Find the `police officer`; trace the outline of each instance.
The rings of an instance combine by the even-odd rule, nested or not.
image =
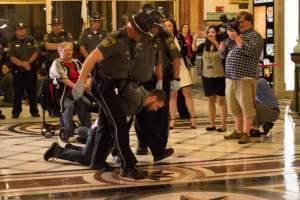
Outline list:
[[[84,30],[81,34],[79,39],[80,51],[83,57],[86,58],[91,51],[96,48],[97,45],[103,40],[106,35],[106,31],[102,30],[102,28],[103,18],[97,13],[93,13],[93,14],[90,19],[90,21],[91,27],[88,28]]]
[[[179,90],[179,83],[180,53],[177,48],[171,35],[160,25],[161,21],[161,14],[156,10],[148,4],[144,4],[143,10],[151,15],[155,23],[150,32],[154,35],[155,44],[156,43],[160,52],[161,61],[161,65],[156,69],[156,74],[157,80],[156,84],[151,82],[146,84],[145,87],[150,90],[156,87],[161,88],[165,91],[168,101],[170,96],[170,89],[175,90]],[[169,126],[169,107],[168,105],[154,113],[145,110],[137,114],[136,121],[136,130],[138,138],[138,143],[137,154],[142,155],[147,154],[147,146],[149,146],[152,152],[161,152],[156,155],[156,157],[154,153],[154,161],[158,161],[169,155],[167,150],[162,152],[160,150],[165,149],[168,140]],[[160,148],[156,148],[160,146]]]
[[[150,91],[156,87],[156,80],[161,79],[154,76],[154,71],[161,71],[162,64],[161,62],[161,58],[156,40],[157,39],[151,38],[146,38],[142,41],[137,43],[136,48],[136,55],[134,61],[133,68],[131,74],[132,81],[142,85],[149,91]],[[171,148],[166,149],[165,142],[159,134],[159,131],[154,129],[154,134],[152,133],[147,136],[147,144],[151,151],[155,161],[161,160],[173,154],[174,150]],[[148,128],[153,132],[153,128],[149,128],[154,124],[152,123],[157,123],[155,119],[151,119],[156,117],[156,112],[149,112],[145,107],[142,111],[136,114],[135,127],[138,137],[144,137],[140,135],[141,129]],[[138,148],[136,153],[139,155],[144,155],[143,150],[148,148]]]
[[[110,150],[106,140],[102,139],[112,137],[114,141],[114,145],[117,149],[121,160],[121,165],[120,176],[133,179],[138,179],[146,176],[146,171],[139,170],[135,167],[137,161],[129,146],[129,129],[127,124],[126,115],[120,104],[122,91],[127,85],[130,80],[129,76],[135,56],[136,47],[136,43],[148,35],[148,32],[151,28],[153,24],[152,18],[148,15],[142,12],[131,17],[129,23],[119,31],[111,33],[100,43],[96,49],[92,51],[85,61],[78,81],[73,89],[73,94],[74,98],[80,97],[83,93],[85,81],[97,62],[101,62],[101,67],[95,70],[97,75],[93,78],[98,82],[97,86],[98,90],[96,95],[102,94],[106,104],[104,106],[109,108],[110,121],[112,122],[113,126],[109,126],[106,131],[102,134],[99,146],[102,147],[102,159],[105,160]],[[107,149],[103,149],[104,146],[108,146]]]
[[[36,40],[31,36],[27,35],[27,32],[25,24],[21,22],[18,22],[15,27],[15,36],[9,44],[8,50],[8,54],[10,61],[14,64],[13,78],[14,96],[13,103],[12,118],[18,118],[22,110],[22,106],[21,102],[24,94],[24,89],[27,92],[29,100],[30,112],[33,117],[39,117],[36,100],[37,90],[36,86],[37,78],[37,73],[35,63],[38,57],[39,48]]]
[[[49,25],[51,25],[52,32],[51,30],[51,32],[44,35],[44,40],[43,38],[44,46],[44,47],[47,53],[47,67],[49,68],[53,60],[59,57],[57,50],[60,43],[65,42],[73,42],[73,38],[71,33],[63,31],[63,26],[62,22],[58,17],[54,17]]]

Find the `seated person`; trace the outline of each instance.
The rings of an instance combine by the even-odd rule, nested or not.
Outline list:
[[[278,102],[271,87],[270,87],[265,79],[261,78],[257,81],[256,90],[256,117],[254,121],[254,125],[255,129],[250,130],[250,136],[254,137],[258,137],[262,134],[267,135],[270,130],[274,125],[274,123],[279,117],[280,112]],[[263,132],[259,132],[258,127],[262,126],[263,130]]]
[[[74,110],[77,113],[81,126],[90,127],[91,125],[91,115],[89,112],[90,101],[85,97],[83,97],[77,100],[74,100],[72,94],[72,89],[77,80],[79,76],[79,71],[81,67],[79,60],[73,58],[73,44],[69,42],[64,42],[59,45],[58,50],[60,57],[54,60],[50,68],[49,73],[50,78],[54,80],[54,84],[59,85],[59,81],[63,83],[63,88],[61,96],[59,100],[60,104],[61,121],[63,130],[63,138],[66,142],[67,140],[74,135],[73,118]],[[86,90],[89,90],[89,85],[88,82],[85,86]]]
[[[0,102],[0,107],[12,107],[13,99],[13,76],[11,72],[11,69],[7,63],[6,63],[2,65],[2,77],[0,81],[0,89],[3,93],[4,98]]]
[[[122,105],[128,116],[140,111],[143,107],[150,111],[156,111],[164,106],[166,99],[164,92],[161,90],[153,90],[148,92],[141,87],[136,87],[131,85],[122,91],[121,95],[124,97],[124,101],[121,101]],[[49,158],[54,157],[75,162],[79,162],[80,164],[89,165],[91,161],[92,151],[96,148],[101,149],[101,147],[94,147],[95,141],[94,143],[95,137],[96,129],[100,124],[98,120],[106,120],[102,118],[98,118],[94,124],[91,129],[86,129],[80,128],[80,132],[88,132],[87,142],[84,148],[74,146],[68,143],[65,148],[60,147],[58,143],[53,143],[48,150],[44,153],[44,159],[47,161]],[[97,163],[97,166],[93,166],[93,168],[103,171],[112,171],[112,168],[104,161]],[[172,155],[174,151],[172,148],[170,151],[171,153],[166,156],[160,158],[163,159]]]

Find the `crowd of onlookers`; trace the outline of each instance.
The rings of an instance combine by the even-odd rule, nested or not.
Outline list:
[[[255,98],[257,71],[257,65],[263,46],[263,41],[259,35],[253,29],[253,19],[251,14],[244,12],[237,16],[233,26],[233,21],[229,22],[224,21],[220,24],[215,26],[209,26],[206,31],[198,31],[192,34],[190,30],[189,24],[182,24],[178,30],[176,22],[172,19],[167,19],[163,23],[167,31],[173,35],[176,46],[180,51],[182,56],[182,66],[180,72],[180,92],[171,92],[170,101],[170,121],[169,128],[172,129],[176,127],[177,110],[179,112],[179,116],[184,117],[188,116],[191,122],[191,128],[197,128],[195,110],[192,95],[192,83],[188,63],[195,63],[195,58],[201,58],[201,72],[204,94],[208,99],[208,114],[210,126],[206,127],[206,131],[213,131],[226,132],[227,104],[234,116],[236,126],[232,138],[238,138],[242,137],[241,143],[248,142],[250,131],[254,124],[253,119],[256,114],[255,109]],[[4,52],[3,44],[1,47],[1,69],[0,92],[3,97],[0,102],[0,106],[13,107],[12,114],[12,118],[18,118],[22,110],[20,102],[26,100],[30,106],[30,112],[33,117],[39,117],[39,113],[36,105],[36,101],[38,94],[39,80],[48,76],[48,71],[53,60],[59,57],[57,50],[60,43],[65,41],[74,42],[72,34],[63,30],[63,22],[58,18],[53,17],[51,25],[52,31],[44,36],[44,40],[39,44],[28,34],[26,25],[21,22],[16,23],[15,30],[15,34],[8,43],[8,52]],[[89,40],[83,38],[84,33],[86,38],[92,37],[93,33],[93,28],[90,33],[83,32],[77,44],[74,48],[79,53],[74,53],[82,62],[88,55],[92,49],[86,46]],[[91,27],[95,27],[99,41],[103,39],[107,33],[102,29],[101,25],[103,18],[96,14],[91,17]],[[220,106],[221,116],[221,125],[217,128],[216,121],[216,105]],[[24,45],[24,50],[19,50],[23,47],[17,42],[26,39],[27,44]],[[18,74],[27,75],[29,79],[23,79],[19,81]],[[22,59],[28,59],[24,63]],[[198,43],[204,39],[206,41]],[[30,50],[30,54],[25,52]],[[2,114],[0,118],[5,118]],[[36,87],[30,87],[34,84]]]
[[[47,107],[50,115],[59,116],[61,125],[61,139],[68,144],[63,148],[55,141],[44,154],[44,160],[55,157],[80,163],[102,171],[113,171],[112,167],[106,163],[106,158],[113,148],[121,163],[120,175],[128,178],[144,178],[146,173],[135,168],[137,161],[130,148],[129,141],[129,129],[134,119],[138,139],[137,155],[146,155],[151,150],[154,162],[159,161],[174,154],[174,148],[167,148],[169,130],[176,128],[176,120],[180,117],[190,119],[190,129],[197,129],[197,119],[192,94],[193,81],[191,71],[199,62],[204,95],[208,100],[208,111],[209,125],[205,131],[227,132],[227,107],[233,116],[236,128],[229,135],[225,135],[223,139],[237,139],[239,144],[250,143],[250,137],[260,136],[259,126],[263,127],[263,134],[267,134],[279,116],[279,106],[272,90],[266,81],[258,78],[258,66],[264,45],[262,37],[253,29],[253,16],[247,12],[242,12],[232,21],[222,19],[223,23],[207,27],[206,31],[198,31],[192,34],[188,23],[179,27],[174,19],[162,16],[158,10],[147,4],[139,12],[129,16],[121,29],[111,34],[102,29],[103,18],[97,13],[93,13],[90,19],[90,27],[82,31],[77,43],[71,34],[63,29],[63,23],[60,18],[54,17],[51,22],[51,32],[46,34],[41,44],[28,33],[26,24],[19,22],[15,24],[15,33],[9,41],[6,52],[1,51],[1,72],[0,89],[3,96],[0,106],[12,106],[12,118],[19,118],[22,111],[22,101],[26,100],[29,105],[29,111],[32,117],[40,117],[37,104],[42,97],[48,96],[53,107]],[[87,143],[84,148],[74,146],[71,144],[75,131],[73,116],[76,112],[81,126],[79,136],[82,143]],[[91,118],[92,102],[96,98],[98,106],[98,117],[93,127]],[[221,125],[216,123],[217,104],[221,115]],[[93,100],[90,96],[97,96]],[[6,118],[1,114],[0,118]]]

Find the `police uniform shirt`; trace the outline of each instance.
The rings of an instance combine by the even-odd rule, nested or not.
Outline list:
[[[84,30],[80,36],[79,41],[78,41],[80,45],[84,46],[88,53],[89,53],[94,49],[96,48],[99,43],[103,40],[106,35],[106,31],[102,30],[97,31],[93,31],[92,28],[88,28]]]
[[[11,57],[13,56],[22,61],[28,61],[35,52],[39,52],[39,49],[37,41],[32,37],[30,36],[28,36],[24,39],[18,39],[16,38],[11,41],[8,46],[8,56]]]
[[[73,42],[73,38],[71,33],[66,32],[62,31],[57,35],[52,32],[45,35],[43,40],[45,44],[46,42],[50,43],[54,43],[69,42]],[[48,54],[48,60],[52,61],[53,60],[59,57],[57,50],[47,50]]]
[[[122,101],[121,102],[123,109],[128,117],[135,114],[141,111],[142,110],[144,101],[147,96],[150,93],[141,86],[137,86],[137,85],[133,83],[129,83],[121,92],[121,97]]]
[[[121,29],[120,31],[117,31],[110,34],[96,47],[100,50],[104,58],[101,62],[101,64],[104,74],[109,77],[115,79],[127,79],[130,71],[131,71],[133,62],[134,49],[135,41],[130,40],[125,29]]]
[[[153,74],[155,66],[161,63],[161,62],[158,55],[159,54],[158,47],[158,46],[154,40],[146,38],[145,40],[136,44],[135,53],[135,55],[133,67],[131,74],[133,80],[139,82],[144,83],[150,80]]]
[[[163,59],[163,63],[164,67],[168,67],[174,59],[181,57],[181,53],[180,52],[176,46],[173,36],[168,32],[165,29],[161,28],[161,29],[157,36],[156,37],[157,43],[163,55],[162,54]]]

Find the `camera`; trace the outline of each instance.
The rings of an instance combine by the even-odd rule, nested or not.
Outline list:
[[[229,21],[226,15],[221,15],[219,19],[223,22],[222,24],[218,26],[219,31],[218,32],[217,36],[217,40],[221,42],[222,41],[226,40],[228,37],[227,30],[232,31],[234,31],[238,33],[236,34],[240,34],[239,25],[237,21],[233,18],[230,20]]]

